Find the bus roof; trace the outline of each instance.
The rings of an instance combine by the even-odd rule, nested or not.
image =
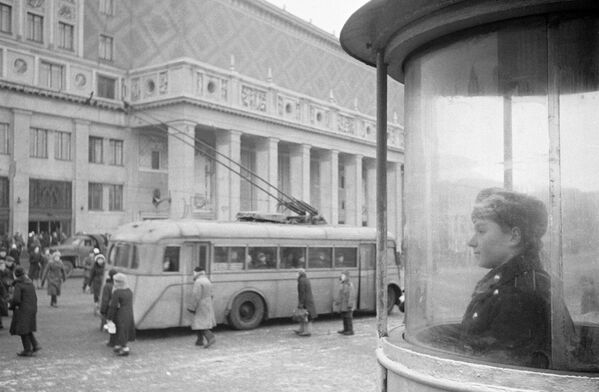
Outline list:
[[[189,219],[167,219],[165,220],[149,220],[129,223],[120,227],[111,236],[110,241],[115,242],[122,241],[140,243],[153,243],[166,239],[226,239],[230,238],[241,239],[253,239],[257,238],[266,239],[303,239],[307,240],[314,239],[349,240],[359,241],[363,240],[374,241],[376,237],[376,229],[371,227],[360,227],[340,225],[310,225],[243,222],[223,222]],[[390,232],[388,238],[393,239]]]

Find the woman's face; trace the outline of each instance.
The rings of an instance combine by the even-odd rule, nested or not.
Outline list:
[[[472,249],[480,267],[491,269],[499,266],[507,261],[515,255],[516,247],[519,241],[515,239],[512,231],[504,232],[499,224],[491,220],[485,219],[478,219],[474,221],[474,234],[468,244]]]

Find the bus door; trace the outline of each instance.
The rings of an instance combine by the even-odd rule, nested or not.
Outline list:
[[[361,244],[359,248],[359,265],[358,263],[359,274],[357,300],[357,308],[367,310],[376,310],[376,275],[375,271],[376,261],[376,244]]]
[[[196,267],[200,267],[206,270],[207,275],[210,274],[208,261],[209,253],[209,243],[189,242],[190,243],[185,243],[182,249],[182,271],[185,275],[183,279],[184,282],[182,294],[182,313],[188,317],[183,317],[183,321],[182,325],[189,325],[191,321],[191,315],[187,310],[192,293],[193,283],[193,272]]]

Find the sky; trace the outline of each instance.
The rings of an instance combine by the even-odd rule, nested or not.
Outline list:
[[[344,24],[351,15],[358,9],[370,0],[265,0],[281,8],[285,7],[286,11],[304,20],[309,21],[314,25],[338,37]]]

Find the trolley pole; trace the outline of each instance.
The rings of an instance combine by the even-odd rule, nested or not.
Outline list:
[[[376,167],[377,207],[376,211],[377,233],[377,238],[376,251],[377,256],[376,279],[376,300],[377,330],[379,338],[388,336],[387,315],[387,304],[388,300],[387,295],[386,281],[387,259],[387,66],[384,61],[384,51],[380,50],[377,54],[377,59],[376,63],[377,69],[377,132]]]

